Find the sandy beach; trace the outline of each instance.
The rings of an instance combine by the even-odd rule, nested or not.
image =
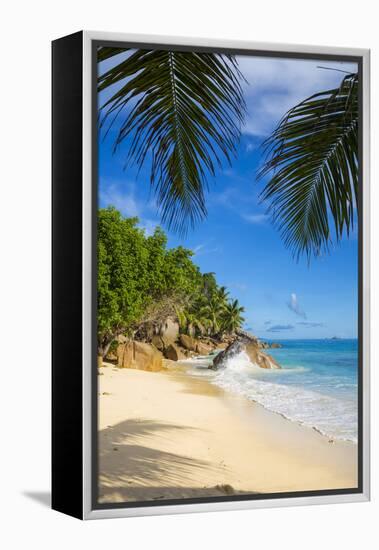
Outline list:
[[[221,496],[226,494],[261,493],[347,488],[357,487],[357,446],[352,443],[331,440],[310,428],[299,425],[265,409],[261,405],[220,389],[208,382],[179,371],[149,372],[131,369],[120,369],[108,364],[100,369],[99,386],[99,502],[116,502]]]

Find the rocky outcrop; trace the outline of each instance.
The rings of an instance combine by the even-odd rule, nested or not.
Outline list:
[[[282,344],[273,342],[274,343],[263,342],[265,341],[259,341],[259,347],[263,349],[270,349],[281,348],[283,347]]]
[[[269,369],[280,369],[280,366],[269,354],[262,352],[256,344],[248,343],[244,345],[244,350],[247,354],[251,362],[256,365],[262,368]]]
[[[163,354],[152,345],[147,343],[139,342],[134,342],[134,361],[138,368],[143,370],[158,371],[162,369],[163,365]]]
[[[116,341],[119,343],[125,343],[129,342],[129,338],[126,336],[122,334],[120,334],[116,337]]]
[[[254,343],[257,345],[259,345],[259,341],[257,337],[254,335],[248,332],[241,329],[238,329],[236,332],[237,337],[242,341]]]
[[[173,361],[178,361],[186,358],[186,356],[178,345],[174,344],[170,344],[169,346],[164,349],[164,357]]]
[[[123,368],[131,368],[134,356],[134,342],[129,340],[129,341],[125,343],[121,343],[118,345],[116,353],[117,357],[117,363],[118,367]]]
[[[213,351],[217,347],[216,343],[209,339],[197,339],[191,336],[185,334],[181,334],[179,338],[179,342],[182,347],[188,351],[193,352],[200,355],[207,355]]]
[[[158,335],[154,335],[152,338],[151,342],[158,350],[163,351],[165,347],[165,343],[162,337]]]
[[[269,355],[261,351],[258,340],[255,341],[249,338],[249,339],[239,337],[231,343],[225,350],[221,352],[214,358],[213,363],[209,368],[216,370],[222,367],[225,367],[228,359],[242,352],[246,353],[252,363],[261,368],[270,369],[281,369],[280,365]]]
[[[225,350],[228,345],[228,343],[224,342],[220,342],[216,344],[215,343],[215,348],[213,349]]]
[[[199,341],[196,346],[196,351],[199,355],[203,355],[203,356],[207,355],[213,351],[214,347],[209,344]]]
[[[124,344],[119,344],[117,351],[117,363],[120,368],[132,368],[150,371],[160,371],[163,367],[163,354],[151,344],[137,341],[130,341]]]
[[[167,346],[172,343],[176,341],[179,335],[179,324],[177,321],[170,318],[167,318],[162,324],[159,331],[159,336],[161,336],[167,344]]]
[[[110,351],[106,354],[105,359],[108,362],[114,363],[117,362],[118,358],[117,359],[117,355],[114,351]]]
[[[184,334],[180,334],[179,339],[180,344],[186,349],[190,351],[196,351],[197,343],[196,339],[188,335]]]
[[[227,360],[243,351],[244,351],[244,346],[241,340],[236,339],[230,344],[213,359],[213,363],[208,368],[216,370],[219,368],[225,366]]]

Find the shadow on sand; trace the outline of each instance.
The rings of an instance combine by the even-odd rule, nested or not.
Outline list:
[[[225,473],[225,467],[221,467],[210,462],[192,458],[183,454],[177,454],[156,449],[151,446],[153,435],[155,445],[157,440],[164,444],[165,438],[168,442],[178,432],[199,430],[195,428],[160,422],[148,419],[131,419],[105,429],[99,433],[99,498],[100,502],[154,500],[164,498],[191,498],[235,494],[232,487],[220,485],[209,487],[196,487],[199,474],[205,472],[214,480],[218,478],[218,474]]]

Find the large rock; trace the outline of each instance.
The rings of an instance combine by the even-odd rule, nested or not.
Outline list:
[[[161,336],[157,335],[154,335],[152,338],[152,343],[158,350],[163,351],[165,347],[165,344]]]
[[[165,322],[161,325],[159,334],[163,339],[167,346],[176,341],[179,335],[179,324],[177,321],[167,318]]]
[[[271,346],[268,343],[263,341],[259,341],[259,347],[262,349],[267,349]]]
[[[269,369],[281,369],[280,365],[273,359],[273,357],[266,353],[262,352],[256,344],[251,343],[247,343],[243,346],[245,347],[245,351],[249,357],[250,361],[256,365],[262,368]]]
[[[134,350],[133,352],[134,347],[132,341],[128,341],[127,343],[121,343],[118,345],[116,353],[117,357],[117,361],[118,367],[123,368],[130,368],[133,360]]]
[[[197,346],[197,342],[196,339],[190,336],[183,334],[181,334],[179,338],[180,344],[186,349],[192,351],[196,351]]]
[[[105,357],[106,361],[112,362],[116,362],[118,361],[118,357],[115,351],[109,351],[106,355]]]
[[[151,371],[160,371],[163,367],[163,356],[161,352],[151,344],[134,341],[129,341],[128,343],[119,345],[117,349],[118,366],[122,368],[132,368]]]
[[[228,345],[226,342],[221,342],[216,344],[215,349],[225,350]]]
[[[274,343],[263,342],[265,341],[259,341],[259,347],[263,349],[267,349],[271,348],[273,349],[277,348],[281,348],[283,347],[282,344],[273,342]]]
[[[163,366],[163,356],[161,352],[152,345],[147,343],[139,342],[134,342],[134,362],[136,366],[133,368],[143,369],[141,370],[157,371],[161,370]]]
[[[119,343],[127,343],[129,340],[130,339],[126,336],[122,334],[120,334],[116,337],[116,341]]]
[[[214,358],[213,363],[209,368],[216,370],[221,367],[225,367],[228,359],[242,352],[246,353],[252,363],[261,368],[270,369],[281,369],[280,365],[269,355],[263,352],[259,347],[259,343],[250,340],[244,341],[241,339],[236,339],[223,351],[221,352]]]
[[[213,360],[213,364],[211,364],[208,368],[216,370],[221,367],[225,366],[227,360],[235,355],[239,354],[240,352],[244,351],[244,346],[241,341],[237,339],[227,346],[224,350],[217,354]]]
[[[186,357],[179,347],[175,344],[170,344],[169,346],[164,349],[164,357],[173,361],[177,361],[183,359],[187,358]]]
[[[198,341],[196,345],[196,352],[201,355],[208,355],[212,350],[213,352],[214,347],[204,342]]]

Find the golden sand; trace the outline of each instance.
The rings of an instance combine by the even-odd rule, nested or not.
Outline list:
[[[148,500],[188,498],[244,493],[267,493],[345,488],[354,488],[357,484],[357,447],[354,443],[332,441],[313,430],[290,421],[244,398],[221,390],[210,383],[181,372],[164,371],[156,373],[127,369],[119,369],[109,365],[100,369],[99,384],[99,493],[101,502],[143,501]]]

